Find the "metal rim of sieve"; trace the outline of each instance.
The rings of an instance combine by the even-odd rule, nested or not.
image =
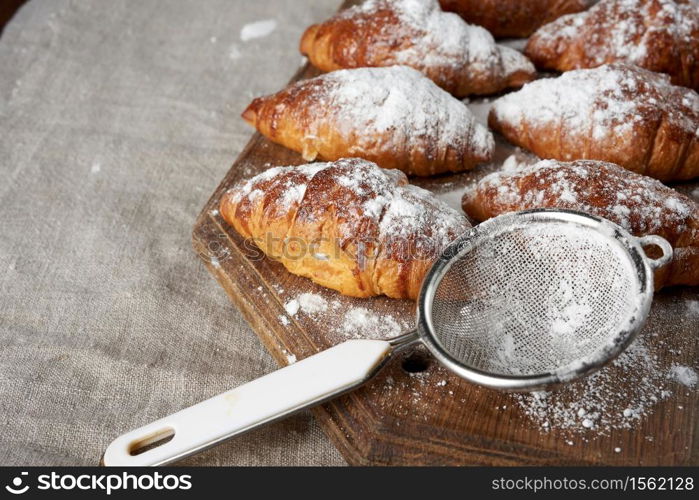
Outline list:
[[[581,212],[559,209],[535,209],[505,214],[481,223],[447,247],[426,275],[418,300],[417,309],[417,335],[438,361],[461,377],[477,384],[504,390],[535,390],[569,381],[591,373],[619,355],[632,341],[645,323],[653,297],[653,270],[669,261],[672,249],[664,239],[656,236],[637,238],[618,225],[600,217]],[[617,333],[613,342],[600,347],[595,356],[568,365],[551,372],[526,375],[510,375],[490,373],[464,364],[451,355],[441,344],[432,321],[432,308],[436,291],[443,278],[453,265],[476,246],[478,242],[504,227],[528,223],[540,223],[562,222],[582,225],[616,241],[625,250],[635,270],[639,286],[638,290],[639,306],[636,314],[630,321],[627,328]],[[658,245],[663,249],[663,257],[653,260],[646,256],[641,244]]]

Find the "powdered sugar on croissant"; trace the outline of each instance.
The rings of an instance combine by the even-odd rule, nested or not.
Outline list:
[[[334,160],[345,157],[361,157],[374,162],[385,168],[397,168],[409,174],[424,175],[467,170],[491,158],[495,142],[487,128],[479,124],[466,106],[413,69],[401,66],[383,68],[363,68],[337,71],[296,83],[274,95],[255,99],[245,111],[242,116],[268,138],[301,153],[308,162],[316,158]]]
[[[542,27],[530,38],[525,52],[537,66],[562,71],[578,68],[589,68],[616,61],[625,61],[655,71],[671,75],[673,83],[699,89],[699,0],[603,0],[587,11],[562,17]]]
[[[529,166],[516,166],[486,176],[477,185],[475,189],[466,193],[462,201],[463,209],[474,219],[483,220],[508,212],[536,208],[561,208],[582,211],[606,218],[620,225],[636,236],[656,234],[666,238],[674,247],[675,255],[671,264],[656,276],[657,286],[677,284],[699,285],[699,204],[654,179],[631,172],[611,163],[588,160],[581,160],[569,163],[552,160],[545,160]]]
[[[671,85],[666,77],[634,66],[618,63],[593,69],[570,71],[557,78],[542,79],[528,84],[521,90],[498,99],[493,105],[489,117],[490,126],[516,144],[532,151],[541,157],[565,160],[589,158],[613,162],[631,170],[663,180],[682,180],[699,176],[699,94],[687,88]]]
[[[292,273],[307,277],[319,284],[351,296],[366,297],[383,294],[396,298],[416,298],[424,276],[433,261],[450,242],[470,227],[464,216],[437,199],[430,192],[408,184],[406,176],[398,170],[385,170],[370,162],[359,159],[344,159],[333,163],[318,163],[294,167],[275,167],[231,189],[222,198],[220,209],[222,215],[243,237],[251,239],[269,257],[279,261]]]
[[[341,12],[325,22],[308,28],[301,39],[301,51],[308,56],[313,65],[326,72],[343,68],[406,65],[421,71],[441,87],[458,96],[493,93],[512,86],[519,86],[535,77],[535,69],[527,58],[513,49],[497,45],[488,31],[480,27],[467,24],[458,15],[443,12],[436,0],[370,0]]]

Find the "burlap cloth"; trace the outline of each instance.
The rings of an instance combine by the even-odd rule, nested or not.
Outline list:
[[[189,236],[196,216],[252,133],[238,116],[252,97],[280,89],[302,62],[296,44],[304,27],[334,12],[339,2],[331,0],[109,0],[30,0],[7,26],[0,40],[0,465],[96,465],[106,444],[118,434],[276,369],[275,363],[192,250]],[[307,412],[231,441],[183,463],[191,464],[290,465],[341,464],[345,463]],[[242,26],[266,19],[276,20],[276,27],[268,36],[241,41]]]

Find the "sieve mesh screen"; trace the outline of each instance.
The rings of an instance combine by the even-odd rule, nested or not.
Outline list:
[[[436,286],[431,312],[431,320],[436,340],[454,358],[463,365],[496,375],[531,375],[549,373],[601,352],[630,322],[639,298],[639,281],[633,264],[627,253],[613,237],[592,227],[569,223],[547,221],[543,223],[525,223],[518,226],[508,225],[506,230],[493,232],[484,237],[476,237],[465,254],[453,262]]]

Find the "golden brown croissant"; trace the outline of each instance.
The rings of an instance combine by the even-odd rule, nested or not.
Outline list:
[[[538,67],[563,71],[580,68],[589,68],[616,61],[625,61],[653,71],[670,74],[673,83],[699,90],[699,0],[603,0],[587,11],[562,17],[540,28],[529,40],[525,52]]]
[[[528,84],[521,90],[498,99],[490,110],[489,125],[515,144],[528,149],[543,158],[553,158],[561,160],[592,159],[613,162],[633,171],[665,181],[690,179],[699,176],[699,94],[687,88],[671,85],[665,76],[630,65],[616,63],[593,69],[571,71],[557,78],[544,79]]]
[[[404,65],[417,69],[447,91],[458,96],[494,93],[509,87],[518,87],[535,77],[535,68],[525,56],[513,49],[497,45],[489,32],[481,27],[469,25],[453,13],[446,13],[441,10],[436,0],[370,0],[341,12],[323,23],[310,26],[302,36],[300,48],[314,66],[326,72],[346,68]]]
[[[395,298],[417,298],[424,276],[431,264],[451,241],[470,227],[465,216],[440,201],[427,191],[408,184],[406,176],[398,170],[385,170],[368,161],[352,158],[330,163],[316,163],[295,167],[278,167],[270,169],[228,191],[221,200],[220,211],[223,217],[242,236],[253,241],[268,257],[279,261],[292,273],[307,277],[319,284],[350,296],[367,297],[383,294]]]
[[[401,66],[382,68],[363,68],[337,71],[299,82],[276,94],[255,99],[242,114],[243,118],[269,139],[301,153],[308,162],[318,157],[328,161],[346,157],[359,157],[372,161],[385,168],[397,168],[409,174],[424,175],[467,170],[491,158],[494,146],[493,134],[477,122],[466,106],[413,69]]]
[[[544,160],[530,166],[516,166],[488,175],[479,182],[474,190],[466,193],[462,201],[463,208],[473,219],[481,221],[508,212],[536,208],[562,208],[582,211],[606,218],[620,225],[636,236],[656,234],[666,238],[674,248],[673,262],[656,272],[656,288],[668,285],[699,285],[699,204],[654,179],[631,172],[611,163],[589,160],[582,160],[566,163],[553,160]]]
[[[469,23],[481,26],[489,30],[494,37],[528,37],[539,27],[556,19],[562,15],[579,12],[587,8],[592,4],[594,0],[439,0],[443,10],[454,12],[458,14]]]

